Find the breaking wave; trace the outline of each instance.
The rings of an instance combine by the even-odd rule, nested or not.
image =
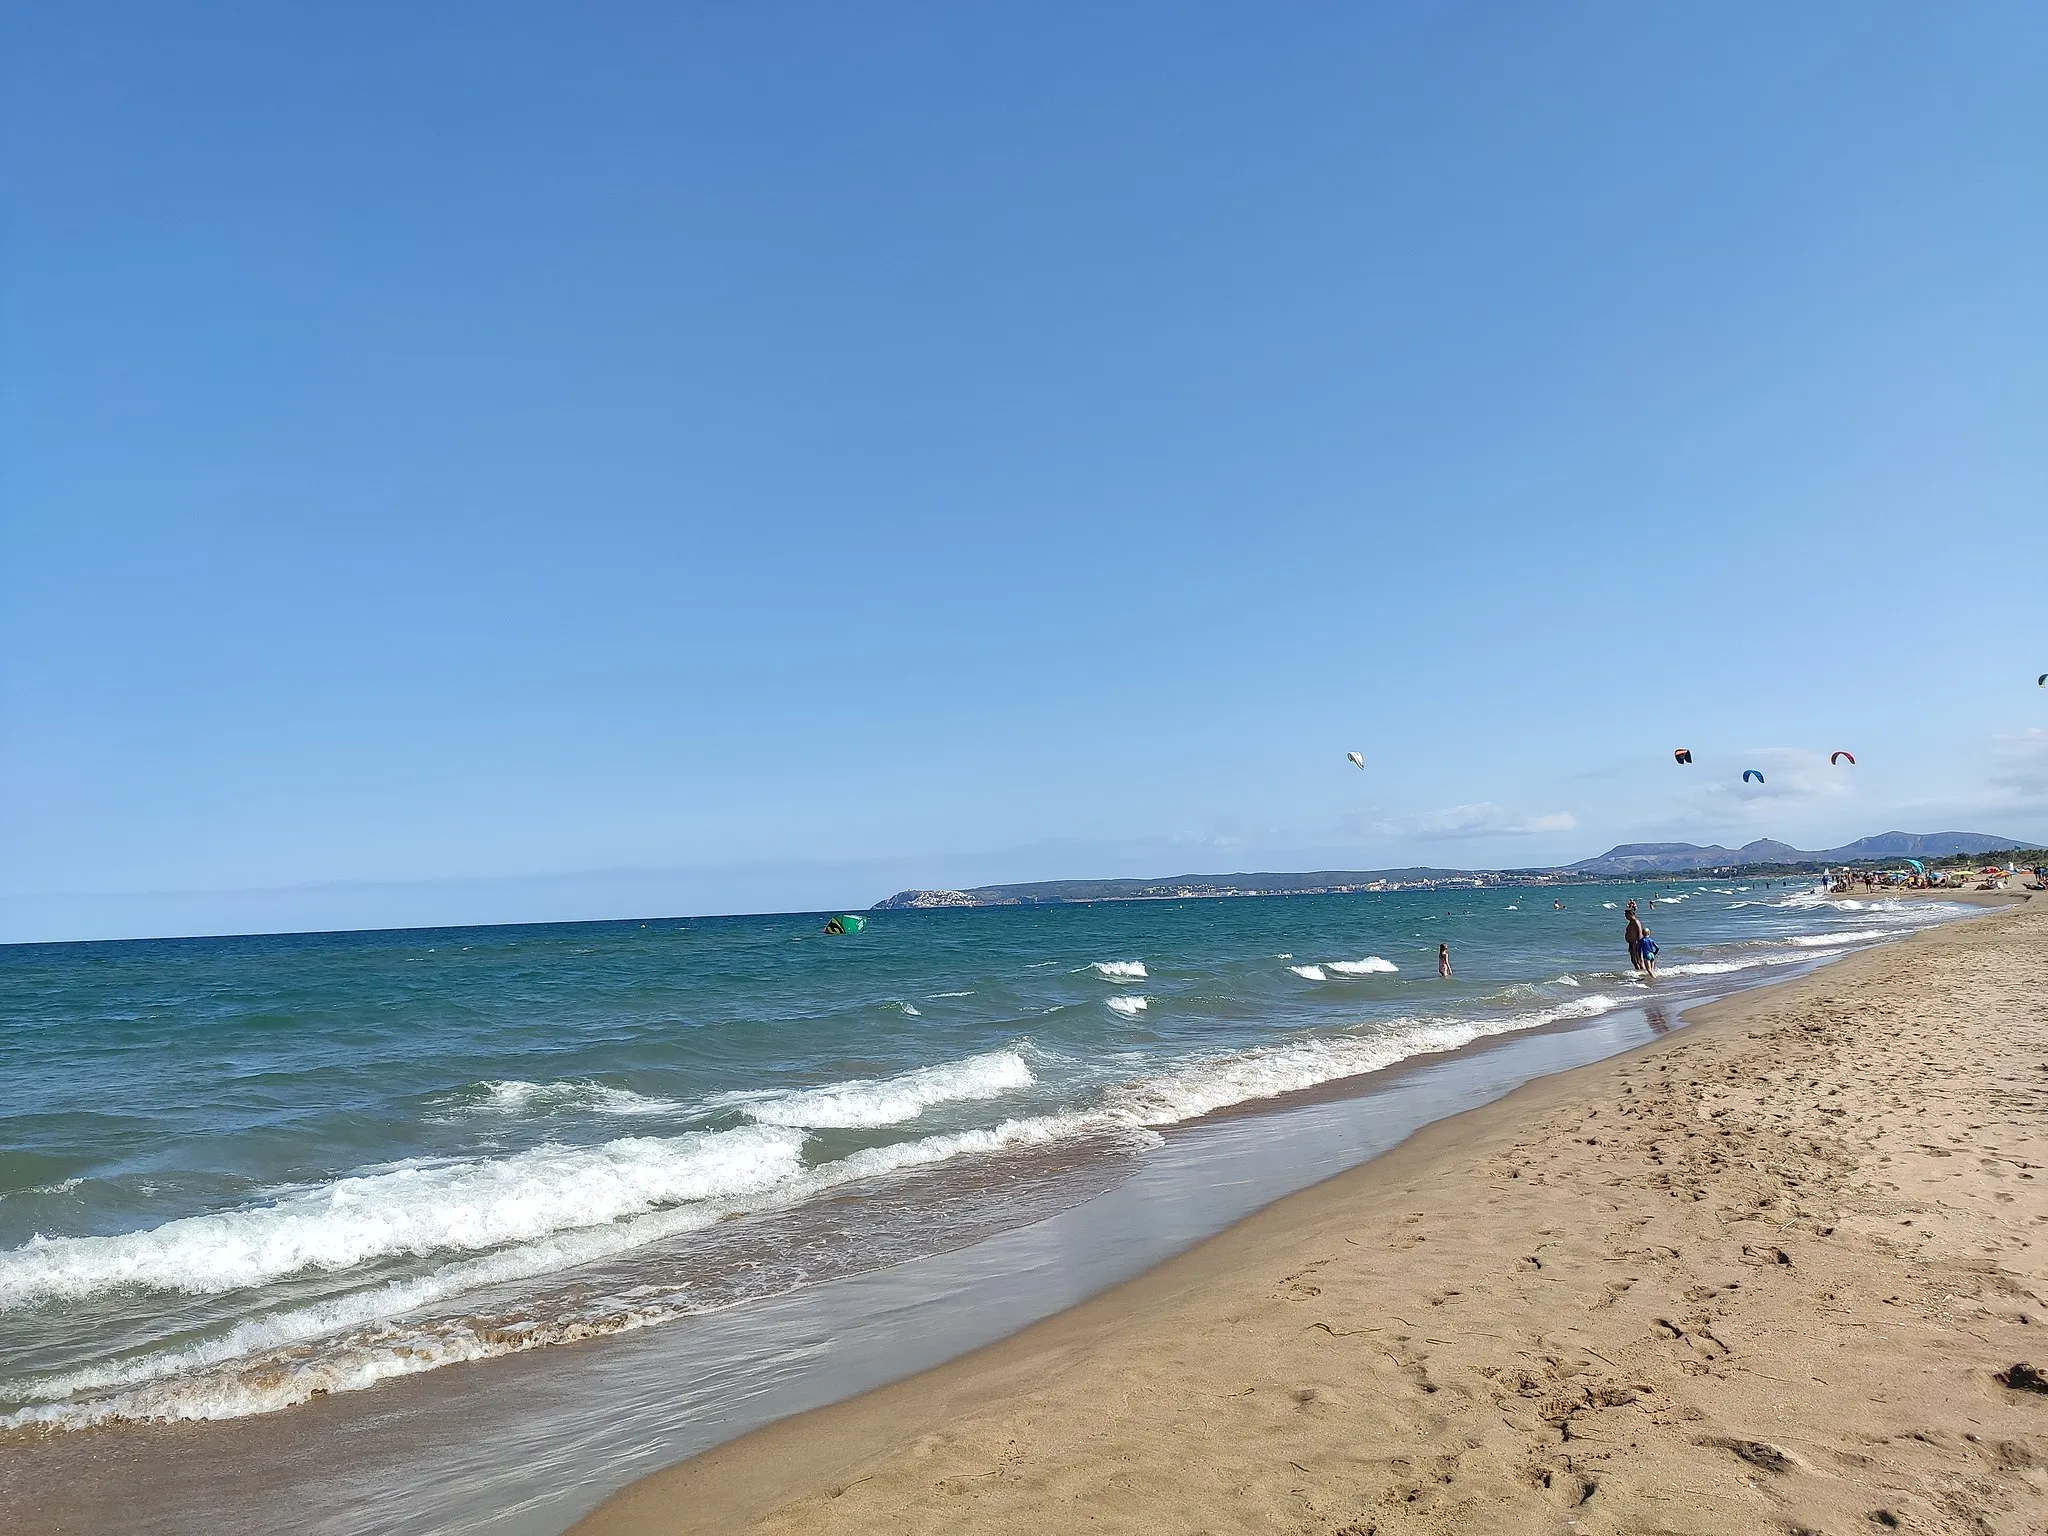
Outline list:
[[[489,1080],[430,1099],[437,1108],[471,1114],[540,1114],[567,1113],[645,1116],[681,1113],[685,1107],[673,1100],[649,1097],[593,1081],[572,1081],[539,1083],[517,1080]]]
[[[853,1081],[753,1099],[744,1111],[760,1124],[800,1128],[876,1128],[905,1122],[942,1103],[991,1099],[1031,1085],[1036,1077],[1023,1055],[1013,1049],[983,1054],[885,1079]]]
[[[113,1236],[34,1238],[0,1255],[0,1313],[50,1299],[77,1299],[122,1288],[205,1295],[247,1289],[308,1271],[339,1272],[386,1258],[480,1251],[547,1238],[559,1232],[603,1226],[665,1206],[758,1192],[801,1172],[802,1135],[794,1130],[764,1126],[659,1138],[633,1137],[591,1147],[543,1146],[502,1158],[401,1164],[288,1195],[268,1205],[177,1219],[155,1228]]]
[[[1570,1018],[1592,1017],[1620,1006],[1618,999],[1601,993],[1533,1013],[1509,1015],[1490,1020],[1405,1020],[1369,1033],[1319,1037],[1212,1057],[1111,1091],[1110,1106],[1143,1126],[1167,1126],[1255,1100],[1271,1098],[1380,1070],[1420,1054],[1453,1050],[1484,1037],[1521,1031]]]
[[[173,1421],[233,1418],[295,1405],[322,1393],[357,1390],[392,1377],[646,1325],[696,1310],[674,1299],[623,1307],[602,1305],[585,1315],[482,1328],[462,1318],[402,1326],[393,1321],[405,1313],[492,1284],[540,1276],[704,1227],[737,1210],[786,1206],[859,1180],[976,1155],[1050,1146],[1090,1132],[1116,1135],[1127,1148],[1158,1138],[1126,1117],[1097,1113],[1033,1117],[861,1151],[785,1180],[764,1200],[674,1209],[444,1267],[427,1276],[245,1321],[214,1340],[37,1378],[0,1383],[0,1392],[27,1406],[0,1417],[0,1430],[39,1424],[75,1428],[121,1420]],[[346,1346],[310,1361],[302,1353],[305,1344],[339,1335]],[[78,1401],[80,1393],[109,1394]]]

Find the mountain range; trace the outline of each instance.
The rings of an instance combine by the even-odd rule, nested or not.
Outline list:
[[[1827,864],[1902,857],[1943,858],[2008,850],[2025,845],[2008,838],[1965,832],[1918,834],[1890,831],[1827,850],[1805,851],[1771,839],[1760,839],[1737,848],[1683,843],[1646,843],[1617,845],[1603,854],[1564,867],[1572,872],[1596,875],[1628,875],[1748,865]]]
[[[1560,876],[1588,878],[1666,874],[1757,865],[1825,865],[1910,857],[1937,859],[2026,848],[2026,841],[1968,832],[1917,834],[1892,831],[1826,850],[1806,851],[1766,838],[1735,848],[1684,843],[1621,844],[1598,856],[1556,869],[1481,871],[1434,868],[1181,876],[1162,879],[1081,879],[979,887],[966,890],[905,890],[876,903],[876,909],[922,909],[1059,904],[1075,902],[1191,899],[1251,896],[1326,894],[1418,886],[1466,886],[1500,883],[1545,883]]]

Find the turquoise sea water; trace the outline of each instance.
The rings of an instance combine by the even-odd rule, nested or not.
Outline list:
[[[1696,883],[875,913],[862,935],[830,938],[817,915],[0,948],[0,1429],[253,1414],[423,1370],[666,1321],[946,1248],[1085,1198],[1122,1178],[1176,1125],[1492,1036],[1592,1017],[1650,995],[1622,957],[1620,903],[1652,900],[1668,1006],[1957,914],[1942,905],[1828,903],[1801,888]],[[1436,977],[1437,942],[1451,944],[1456,978]]]

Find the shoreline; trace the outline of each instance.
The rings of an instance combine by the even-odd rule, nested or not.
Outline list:
[[[148,1502],[151,1529],[227,1536],[291,1525],[327,1536],[485,1527],[522,1536],[550,1536],[631,1481],[648,1459],[680,1460],[761,1424],[842,1400],[959,1357],[1141,1274],[1275,1200],[1383,1153],[1416,1128],[1506,1094],[1530,1079],[1607,1057],[1671,1024],[1652,1004],[1493,1036],[1268,1101],[1262,1113],[1219,1112],[1171,1128],[1164,1143],[1108,1190],[980,1240],[657,1328],[495,1358],[478,1370],[435,1371],[269,1413],[212,1422],[133,1421],[76,1430],[26,1430],[0,1444],[0,1503],[23,1510],[35,1530],[129,1528],[126,1512]],[[739,1426],[703,1431],[732,1413],[722,1390],[678,1397],[673,1384],[702,1379],[744,1389]]]
[[[998,1236],[668,1326],[502,1357],[483,1370],[434,1371],[275,1413],[201,1424],[126,1423],[0,1445],[0,1502],[14,1502],[36,1529],[133,1528],[131,1511],[148,1503],[150,1530],[259,1531],[285,1520],[311,1532],[437,1531],[480,1524],[520,1536],[558,1531],[603,1498],[630,1495],[649,1462],[686,1466],[795,1415],[857,1404],[915,1372],[954,1368],[1015,1337],[1020,1326],[1044,1327],[1153,1274],[1331,1178],[1377,1166],[1405,1140],[1589,1063],[1612,1060],[1667,1029],[1682,1000],[1638,995],[1616,1011],[1468,1041],[1375,1071],[1209,1114],[1173,1128],[1165,1150],[1122,1183]],[[1886,944],[1794,968],[1688,1009],[1688,1019],[1731,998],[1767,993],[1895,946]],[[1970,905],[2012,905],[2011,895]]]
[[[1470,1164],[1475,1150],[1589,1099],[1614,1096],[1626,1078],[1673,1054],[1745,1041],[1759,1024],[1818,1006],[1922,958],[2011,931],[2016,921],[2038,927],[2044,908],[2029,912],[1993,913],[1873,946],[1799,975],[1739,990],[1687,1010],[1684,1029],[1590,1064],[1535,1078],[1491,1103],[1432,1121],[1388,1151],[1265,1206],[1225,1230],[1124,1282],[1004,1338],[902,1380],[760,1428],[655,1473],[614,1493],[573,1528],[581,1536],[648,1536],[668,1532],[743,1529],[777,1512],[795,1526],[859,1530],[955,1528],[954,1521],[991,1529],[1033,1529],[1009,1510],[998,1520],[985,1499],[961,1508],[954,1494],[930,1492],[946,1480],[932,1461],[982,1418],[1014,1427],[1028,1402],[1043,1417],[1046,1388],[1111,1349],[1138,1350],[1122,1338],[1138,1324],[1171,1330],[1176,1311],[1249,1271],[1270,1270],[1274,1250],[1298,1247],[1302,1232],[1427,1184],[1441,1196],[1447,1164]],[[1987,908],[2023,907],[2028,899],[2020,893],[1942,893]],[[2026,1214],[2048,1222],[2048,1205],[2037,1185]],[[1091,1469],[1113,1484],[1117,1477],[1098,1452]],[[1559,1489],[1590,1480],[1569,1470],[1553,1480]],[[1308,1326],[1333,1345],[1341,1333],[1318,1321]],[[1295,1519],[1287,1528],[1336,1530],[1339,1526]],[[1087,1454],[1066,1457],[1070,1475],[1091,1463]],[[857,1485],[867,1497],[859,1511],[843,1495]],[[1281,1463],[1300,1482],[1300,1462]],[[1557,1497],[1539,1505],[1555,1514]]]

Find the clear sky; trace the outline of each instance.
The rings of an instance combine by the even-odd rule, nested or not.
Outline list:
[[[2048,833],[2048,288],[2048,11],[2037,5],[178,5],[9,6],[0,58],[0,938],[859,905],[906,884],[1267,868],[1551,863],[1638,838],[1827,844],[1887,829]]]

